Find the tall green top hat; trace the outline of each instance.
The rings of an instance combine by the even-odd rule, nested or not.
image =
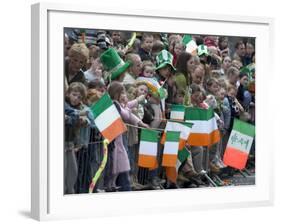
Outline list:
[[[166,65],[170,65],[175,72],[176,70],[173,65],[173,55],[169,52],[166,50],[162,50],[156,57],[156,70],[158,70],[166,66]]]
[[[131,62],[130,61],[124,62],[120,57],[117,52],[114,48],[109,48],[100,56],[100,60],[106,70],[111,74],[110,77],[111,80],[115,80],[117,78],[128,69],[131,64]]]

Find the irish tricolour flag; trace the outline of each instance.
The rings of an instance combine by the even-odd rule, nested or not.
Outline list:
[[[106,92],[92,107],[91,105],[91,110],[93,113],[94,117],[94,121],[98,129],[101,133],[104,138],[109,140],[110,143],[113,140],[118,136],[127,130],[127,129],[118,112],[110,97]]]
[[[173,104],[171,107],[170,119],[173,120],[184,121],[185,107],[184,105],[179,105]]]
[[[167,123],[161,140],[161,144],[164,144],[166,140],[166,135],[167,131],[171,131],[180,132],[179,147],[179,149],[183,149],[186,144],[186,142],[189,137],[191,130],[193,124],[192,123],[175,121],[167,121]]]
[[[187,150],[185,146],[183,149],[179,150],[178,151],[177,159],[176,164],[174,167],[166,167],[166,175],[169,180],[174,183],[176,183],[179,168],[184,161],[190,156],[191,156],[188,150]]]
[[[141,132],[140,144],[139,149],[138,165],[141,167],[148,168],[155,168],[158,166],[157,161],[157,154],[158,142],[159,138],[158,135],[159,133],[157,131],[153,130],[146,129],[142,129]]]
[[[187,143],[192,146],[209,146],[216,143],[220,140],[220,134],[217,126],[217,122],[215,118],[213,109],[209,108],[210,109],[204,109],[193,107],[186,107],[185,116],[185,121],[190,122],[194,123],[193,124]]]
[[[178,153],[179,145],[180,132],[168,131],[166,133],[166,139],[164,147],[162,162],[162,166],[171,167],[175,167],[177,162],[177,157]]]
[[[197,45],[195,41],[193,40],[191,35],[184,35],[183,39],[182,40],[183,43],[186,47],[186,52],[191,53],[193,55],[197,55]]]
[[[233,128],[231,132],[225,152],[223,160],[223,162],[227,165],[240,170],[245,168],[250,150],[253,142],[253,140],[255,133],[255,127],[252,125],[237,119],[235,119],[234,122]]]
[[[166,141],[164,147],[162,163],[162,166],[166,168],[166,175],[169,180],[174,183],[176,183],[177,178],[178,174],[178,170],[181,164],[186,160],[189,155],[189,154],[185,147],[179,150],[179,144],[180,132],[168,131],[166,133]]]

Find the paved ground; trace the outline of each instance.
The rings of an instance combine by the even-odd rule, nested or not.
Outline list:
[[[230,185],[238,186],[245,185],[254,185],[255,183],[255,172],[252,170],[246,170],[246,173],[245,171],[241,172],[238,172],[233,175],[233,177],[231,177],[223,179],[223,181],[229,182]]]

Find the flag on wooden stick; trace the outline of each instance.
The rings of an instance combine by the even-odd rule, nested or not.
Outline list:
[[[101,132],[102,136],[110,142],[116,138],[118,136],[124,132],[128,130],[127,129],[120,115],[112,101],[110,97],[106,92],[92,107],[91,105],[91,110],[94,116],[94,121],[99,131]]]
[[[176,164],[176,166],[172,167],[166,167],[166,175],[169,180],[174,183],[176,183],[177,178],[178,174],[178,171],[181,165],[190,155],[189,151],[188,151],[185,146],[183,149],[179,150],[178,151],[177,159]]]

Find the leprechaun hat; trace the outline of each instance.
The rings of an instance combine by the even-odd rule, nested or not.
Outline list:
[[[164,50],[161,51],[156,57],[156,66],[157,66],[155,70],[158,70],[166,66],[166,65],[170,65],[175,72],[176,70],[173,65],[173,55],[168,51],[164,49]]]
[[[124,62],[118,54],[115,48],[110,48],[101,54],[100,59],[100,60],[104,67],[110,74],[110,79],[113,80],[117,79],[118,77],[128,69],[131,64],[131,62],[130,61]]]

